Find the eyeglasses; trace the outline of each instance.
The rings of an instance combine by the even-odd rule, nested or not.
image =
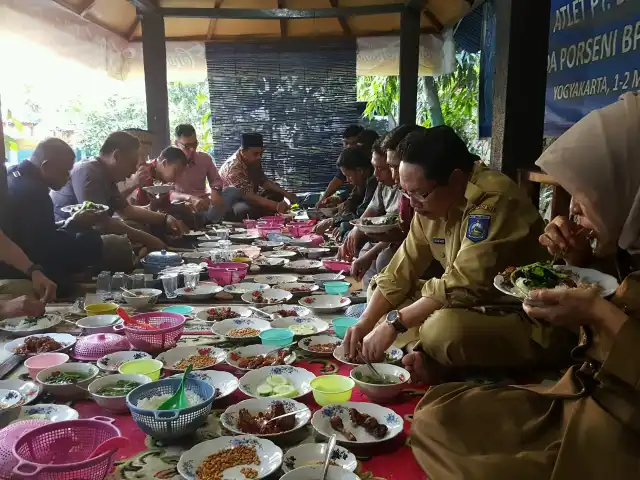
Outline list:
[[[183,143],[179,141],[176,141],[176,143],[184,148],[189,149],[195,150],[198,146],[198,142],[197,141],[189,143]]]
[[[417,193],[408,193],[402,189],[401,192],[402,196],[413,202],[417,204],[421,204],[422,205],[426,203],[431,195],[440,185],[436,185],[425,195]]]

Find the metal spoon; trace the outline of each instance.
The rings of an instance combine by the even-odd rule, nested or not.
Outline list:
[[[341,270],[334,278],[334,280],[339,280],[342,275],[343,274],[345,270]]]
[[[300,413],[309,410],[309,409],[310,408],[306,407],[301,409],[286,413],[287,414],[280,415],[272,418],[268,420],[262,420],[263,425],[266,425],[271,422],[275,420]]]
[[[321,480],[326,480],[327,475],[332,453],[335,447],[337,439],[337,435],[333,434],[330,438],[328,444],[322,472]]]
[[[373,366],[368,360],[366,360],[360,349],[358,349],[358,353],[360,357],[370,369],[380,380],[385,381],[385,379]]]
[[[256,313],[264,318],[267,318],[271,320],[282,318],[282,316],[278,314],[269,314],[257,308],[253,307],[246,307],[249,309],[255,313]]]

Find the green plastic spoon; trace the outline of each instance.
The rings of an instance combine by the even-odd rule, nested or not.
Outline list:
[[[183,374],[181,382],[179,387],[177,391],[168,399],[161,404],[158,408],[158,410],[173,410],[186,408],[188,405],[188,400],[184,391],[184,384],[187,377],[194,367],[191,363],[186,369]]]

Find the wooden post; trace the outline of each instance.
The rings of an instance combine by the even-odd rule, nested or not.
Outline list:
[[[399,69],[399,124],[416,124],[419,57],[420,27],[420,10],[407,6],[401,14],[400,48]]]
[[[493,0],[496,14],[496,47],[494,68],[492,138],[491,166],[516,179],[518,169],[531,169],[543,150],[543,127],[544,119],[550,9],[550,0],[523,1],[519,0]]]
[[[147,128],[154,134],[153,155],[157,155],[170,143],[167,73],[167,66],[164,17],[156,11],[148,11],[143,14],[141,22],[144,72],[147,110]]]

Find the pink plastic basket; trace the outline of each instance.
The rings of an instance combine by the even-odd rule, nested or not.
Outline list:
[[[294,224],[289,224],[287,227],[290,234],[294,237],[298,238],[307,235],[311,234],[313,230],[313,226],[308,225]]]
[[[73,358],[84,361],[95,361],[106,355],[116,352],[130,350],[131,346],[128,340],[121,335],[108,333],[99,333],[79,338],[74,346],[73,353]]]
[[[50,423],[48,420],[25,420],[11,424],[0,431],[0,480],[10,480],[15,479],[13,472],[14,467],[18,464],[18,460],[14,457],[13,450],[15,445],[19,438],[23,436],[26,432]]]
[[[149,330],[130,327],[125,325],[116,327],[123,328],[127,339],[134,349],[143,351],[149,353],[159,353],[175,347],[183,332],[186,319],[183,315],[170,312],[149,312],[131,316],[136,321],[147,323],[158,328],[153,330]]]
[[[18,439],[13,449],[13,453],[19,464],[12,471],[20,478],[34,478],[38,480],[103,480],[110,472],[116,450],[109,451],[90,459],[88,457],[98,445],[110,438],[121,435],[119,429],[112,425],[113,419],[106,417],[95,417],[87,420],[74,420],[51,423],[31,430]]]
[[[261,222],[274,224],[278,224],[282,225],[286,222],[285,221],[284,217],[280,216],[266,216],[258,219],[259,224]]]

